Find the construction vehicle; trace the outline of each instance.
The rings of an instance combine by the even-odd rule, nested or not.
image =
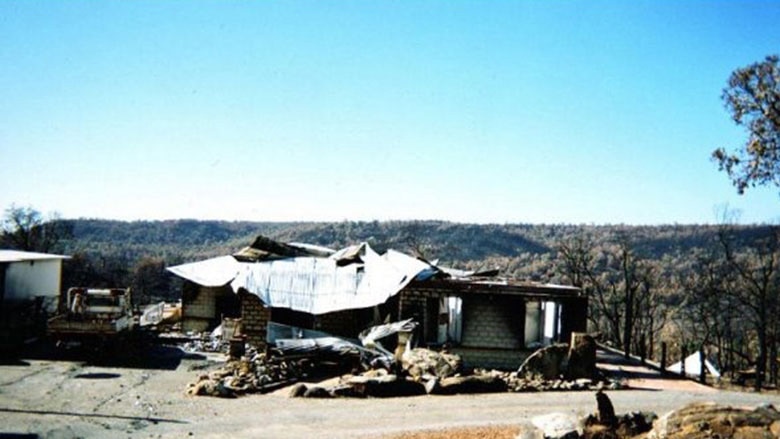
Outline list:
[[[47,325],[47,335],[59,345],[66,344],[76,344],[98,346],[103,346],[108,342],[129,337],[133,334],[134,324],[130,289],[114,288],[99,289],[95,288],[69,288],[65,294],[61,296],[57,314],[50,318]]]

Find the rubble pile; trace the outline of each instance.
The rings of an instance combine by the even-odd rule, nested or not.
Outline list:
[[[491,371],[485,373],[499,374],[503,380],[507,383],[508,390],[512,392],[558,391],[618,390],[627,387],[622,383],[618,381],[603,379],[580,378],[572,380],[569,380],[559,377],[551,379],[545,379],[538,376],[526,376],[517,372],[509,372]]]
[[[186,352],[197,353],[209,352],[210,353],[228,353],[228,343],[221,340],[222,339],[211,337],[207,335],[202,335],[198,338],[193,337],[188,341],[181,344],[181,348]]]
[[[620,382],[608,380],[597,371],[596,364],[596,342],[592,336],[580,333],[573,333],[571,345],[561,344],[554,344],[536,351],[524,361],[516,372],[502,374],[503,378],[507,383],[510,391],[518,392],[541,391],[568,391],[591,390],[618,390],[626,387]]]
[[[308,385],[300,383],[291,390],[290,395],[296,397],[386,397],[437,394],[441,395],[474,393],[513,392],[611,390],[623,388],[620,383],[586,378],[568,380],[560,373],[552,379],[545,379],[543,374],[527,368],[525,373],[477,369],[465,372],[460,355],[421,348],[416,348],[405,352],[400,363],[365,361],[361,364],[355,364],[355,359],[337,358],[319,351],[306,355],[288,355],[272,350],[267,353],[256,353],[252,351],[240,359],[232,359],[219,369],[198,377],[197,381],[188,386],[187,392],[192,395],[203,395],[223,397],[233,397],[250,393],[264,393],[314,377],[340,377],[337,382],[326,385]],[[334,368],[334,364],[350,364],[353,373],[342,375],[344,369]]]
[[[383,366],[385,362],[371,362],[368,369],[359,374],[350,374],[341,376],[337,383],[328,387],[297,385],[290,392],[291,397],[390,397],[422,395],[428,393],[445,393],[449,385],[454,385],[452,380],[463,379],[459,374],[462,370],[462,359],[458,355],[421,348],[416,348],[403,353],[402,362]]]
[[[474,393],[595,390],[609,389],[614,390],[624,387],[619,383],[605,381],[597,376],[595,365],[595,340],[586,334],[575,334],[571,345],[553,345],[535,352],[514,372],[478,369],[466,371],[461,357],[446,350],[439,352],[424,348],[410,349],[407,336],[417,324],[409,320],[372,327],[360,334],[362,346],[350,340],[318,333],[306,338],[277,338],[274,348],[259,354],[252,350],[231,356],[232,360],[220,369],[201,376],[187,388],[188,394],[233,397],[248,393],[263,393],[307,379],[341,377],[324,385],[308,385],[300,383],[291,390],[290,395],[296,397],[382,397],[436,394],[442,395]],[[398,333],[397,347],[394,353],[384,348],[379,340]],[[211,336],[216,347],[220,334],[215,333]]]
[[[459,355],[433,351],[428,349],[416,348],[404,354],[400,372],[394,373],[392,367],[388,369],[375,368],[356,375],[349,374],[341,376],[338,382],[329,386],[298,384],[290,392],[290,397],[376,397],[405,396],[426,394],[443,395],[477,393],[554,391],[578,391],[608,389],[613,390],[624,388],[619,382],[598,381],[584,378],[569,381],[562,378],[546,380],[539,377],[529,378],[515,372],[477,369],[467,373],[463,369],[462,360]]]
[[[438,352],[428,349],[420,348],[416,348],[404,353],[402,359],[402,369],[413,379],[418,381],[423,380],[427,381],[434,378],[446,378],[461,373],[463,369],[463,362],[460,356],[446,352]]]
[[[220,368],[207,374],[200,375],[197,381],[188,385],[187,393],[191,395],[201,395],[223,397],[234,397],[250,393],[265,393],[307,378],[313,371],[314,365],[309,358],[302,358],[292,359],[260,353],[252,355],[251,359],[244,357],[230,360]]]

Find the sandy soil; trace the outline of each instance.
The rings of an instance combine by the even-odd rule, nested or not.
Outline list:
[[[157,347],[147,357],[111,362],[82,355],[52,355],[33,352],[21,355],[20,359],[5,359],[0,366],[0,437],[62,438],[85,437],[127,437],[131,438],[192,437],[328,438],[353,437],[445,437],[411,434],[433,430],[477,428],[482,434],[460,436],[452,431],[446,437],[483,437],[488,432],[511,434],[535,415],[556,412],[584,415],[595,411],[595,399],[592,392],[562,392],[444,396],[378,399],[289,399],[285,390],[266,395],[254,395],[233,399],[187,396],[184,390],[198,375],[218,366],[217,357],[185,353],[174,347]],[[617,412],[644,410],[662,413],[693,401],[712,401],[746,407],[768,402],[780,407],[780,396],[719,391],[704,386],[685,386],[614,391],[609,393]]]

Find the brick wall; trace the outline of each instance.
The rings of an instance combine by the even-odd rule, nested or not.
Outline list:
[[[241,303],[242,332],[246,337],[248,342],[256,347],[260,349],[265,349],[266,343],[267,325],[271,318],[271,310],[265,307],[257,296],[244,291],[238,292]]]

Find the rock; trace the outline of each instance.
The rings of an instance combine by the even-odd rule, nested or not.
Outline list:
[[[612,403],[606,394],[600,390],[596,392],[597,408],[597,416],[599,424],[611,427],[615,426],[617,421]]]
[[[651,430],[653,421],[657,419],[657,415],[655,413],[645,412],[632,412],[621,416],[617,420],[617,426],[615,430],[617,433],[618,437],[633,437]]]
[[[544,433],[536,427],[530,424],[525,425],[520,425],[520,432],[516,435],[514,439],[545,439]]]
[[[328,390],[324,388],[317,386],[313,386],[306,389],[302,396],[305,398],[331,398],[332,396]]]
[[[366,396],[364,387],[354,387],[350,385],[346,384],[340,384],[330,389],[330,392],[334,397],[340,397],[365,398]]]
[[[303,397],[307,389],[306,385],[302,383],[299,383],[292,386],[289,393],[289,397],[293,398],[298,397]]]
[[[507,385],[505,381],[499,377],[490,375],[468,375],[470,376],[450,377],[441,379],[437,388],[435,388],[433,394],[439,394],[443,395],[456,394],[485,393],[507,392]]]
[[[581,378],[593,379],[597,376],[596,359],[596,354],[597,346],[593,337],[587,334],[581,333],[573,333],[569,350],[565,375],[568,380],[575,380]]]
[[[775,437],[780,437],[780,414],[772,407],[760,407],[752,410],[718,405],[711,403],[694,403],[667,414],[660,418],[645,438],[650,439],[701,439],[717,437],[721,439],[754,439]]]
[[[306,378],[313,367],[309,359],[292,359],[271,355],[258,354],[236,359],[229,360],[221,368],[200,376],[195,384],[190,384],[187,390],[188,394],[230,397],[252,393],[261,393],[290,384],[300,379]],[[198,384],[204,381],[208,383]]]
[[[578,388],[581,389],[588,389],[592,387],[594,385],[593,380],[586,378],[579,378],[581,379],[576,379],[575,382]]]
[[[453,376],[462,371],[462,360],[460,356],[455,354],[434,351],[429,349],[419,348],[415,348],[405,353],[403,357],[402,367],[413,378],[420,380],[427,375],[443,378]]]
[[[356,376],[349,379],[344,384],[352,388],[355,395],[367,397],[394,397],[423,395],[426,393],[425,386],[421,383],[411,380],[400,378],[395,375],[388,375],[376,377],[364,376]]]
[[[434,378],[429,380],[425,383],[425,389],[427,394],[435,394],[439,391],[440,387],[438,378]]]
[[[540,378],[546,380],[558,379],[564,372],[566,368],[569,347],[564,344],[555,344],[539,350],[538,350],[526,359],[517,371],[518,375],[529,379]]]
[[[581,421],[574,414],[556,413],[550,413],[550,414],[538,416],[531,419],[532,425],[542,432],[544,438],[555,439],[579,439],[583,431],[583,427]]]

